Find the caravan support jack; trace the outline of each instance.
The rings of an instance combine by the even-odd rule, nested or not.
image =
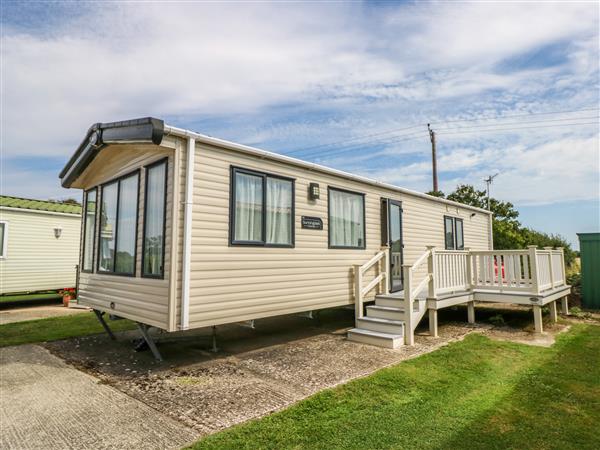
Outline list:
[[[154,356],[157,361],[163,361],[162,357],[156,346],[154,341],[148,332],[149,326],[142,323],[136,322],[137,325],[145,341],[148,345]]]
[[[106,332],[112,340],[116,340],[116,338],[112,332],[112,331],[106,322],[103,317],[105,313],[95,309],[94,308],[94,312],[96,316]]]

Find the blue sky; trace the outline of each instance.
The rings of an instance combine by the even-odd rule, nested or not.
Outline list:
[[[459,182],[484,188],[483,177],[498,172],[491,194],[518,206],[524,225],[563,235],[576,245],[576,232],[600,231],[599,66],[599,7],[597,2],[530,3],[390,2],[251,3],[127,2],[29,2],[2,2],[2,46],[1,189],[3,194],[41,198],[80,197],[80,192],[61,189],[57,174],[92,123],[152,115],[182,127],[306,159],[421,191],[431,190],[430,144],[425,125],[430,122],[438,134],[440,188],[449,193]]]

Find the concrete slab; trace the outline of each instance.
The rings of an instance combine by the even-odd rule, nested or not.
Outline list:
[[[177,449],[197,438],[199,434],[150,407],[102,383],[96,378],[72,368],[40,346],[34,345],[15,346],[0,349],[0,421],[2,428],[0,439],[0,448],[5,449],[116,449]]]
[[[61,304],[53,304],[51,305],[34,305],[14,307],[14,308],[0,310],[0,325],[11,323],[54,317],[70,315],[76,314],[88,311],[87,309],[71,308],[65,307]]]

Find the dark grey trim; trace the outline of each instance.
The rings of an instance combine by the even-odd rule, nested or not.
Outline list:
[[[263,172],[234,166],[230,166],[230,194],[229,235],[229,246],[252,246],[278,248],[295,248],[295,179],[271,173]],[[235,240],[235,176],[238,172],[262,178],[262,185],[263,189],[262,196],[262,241],[245,241]],[[275,244],[266,242],[266,214],[267,192],[267,178],[272,178],[279,179],[291,182],[292,187],[291,220],[291,244]]]
[[[328,187],[327,216],[328,224],[328,249],[366,249],[366,201],[365,194],[360,192],[351,191],[346,189],[329,186]],[[331,245],[331,232],[330,207],[331,199],[330,194],[331,190],[362,196],[363,202],[363,246],[335,246]]]
[[[151,143],[157,145],[161,144],[164,133],[164,121],[155,118],[148,117],[137,119],[107,123],[96,123],[89,128],[85,137],[60,173],[61,185],[66,188],[70,187],[73,182],[87,167],[100,151],[108,144],[141,143]]]
[[[154,162],[144,167],[144,178],[144,203],[143,226],[142,242],[141,275],[142,278],[164,279],[164,264],[165,258],[166,236],[167,203],[168,179],[168,173],[169,165],[167,156]],[[146,233],[148,194],[148,171],[163,164],[165,165],[164,193],[163,220],[163,233],[161,272],[159,275],[149,274],[145,274],[144,270]]]
[[[94,213],[94,225],[96,225],[96,221],[98,214],[98,210],[99,204],[98,200],[99,196],[98,189],[96,186],[84,192],[83,218],[82,231],[83,235],[82,246],[80,272],[87,273],[93,273],[94,265],[94,259],[96,244],[97,244],[96,237],[97,235],[95,230],[92,237],[93,241],[92,246],[92,264],[90,269],[85,269],[85,245],[87,229],[87,215],[88,197],[90,192],[95,191],[96,195],[96,209]]]
[[[464,222],[462,218],[453,217],[453,216],[444,215],[444,245],[446,250],[464,250]],[[451,248],[449,248],[446,242],[446,235],[448,231],[447,225],[446,223],[446,219],[450,219],[452,222],[452,228],[453,244]],[[457,234],[458,236],[456,224],[459,220],[462,224],[462,246],[459,247],[457,241]]]
[[[100,189],[102,193],[102,203],[103,201],[105,187],[112,184],[117,183],[117,199],[115,225],[114,236],[115,244],[114,248],[113,266],[111,271],[99,270],[100,256],[100,245],[98,245],[97,253],[96,272],[100,274],[134,277],[136,276],[137,260],[137,249],[139,222],[139,207],[140,181],[141,169],[138,168],[128,173],[106,182],[100,185]],[[133,260],[133,272],[115,272],[118,249],[118,238],[120,199],[120,182],[124,179],[132,176],[137,174],[137,191],[135,233],[135,240]],[[101,244],[101,218],[98,228],[98,244]],[[102,212],[102,208],[100,208],[100,217]]]
[[[390,212],[390,205],[395,204],[393,205],[399,206],[400,212],[400,231],[401,259],[400,261],[401,267],[404,263],[404,248],[403,225],[403,211],[402,202],[391,199],[386,199],[387,210],[386,214],[387,220],[386,226],[387,230],[391,230],[391,222],[392,218]],[[395,290],[393,288],[393,281],[391,275],[388,280],[390,292],[397,292],[402,290],[404,285],[404,272],[401,268],[400,273],[401,283],[401,287]],[[388,231],[388,240],[386,245],[389,245],[389,263],[390,265],[389,270],[391,274],[392,265],[391,256],[392,249],[391,248],[391,239]]]

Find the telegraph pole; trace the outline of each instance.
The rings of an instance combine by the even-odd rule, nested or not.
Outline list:
[[[427,124],[429,132],[431,142],[432,146],[432,161],[433,187],[433,191],[437,193],[438,191],[438,184],[437,169],[436,146],[435,132],[431,129],[430,124]]]
[[[487,188],[487,209],[490,210],[490,188],[491,184],[496,176],[499,174],[497,172],[496,174],[492,176],[488,176],[488,178],[484,179],[484,182],[486,182]]]

